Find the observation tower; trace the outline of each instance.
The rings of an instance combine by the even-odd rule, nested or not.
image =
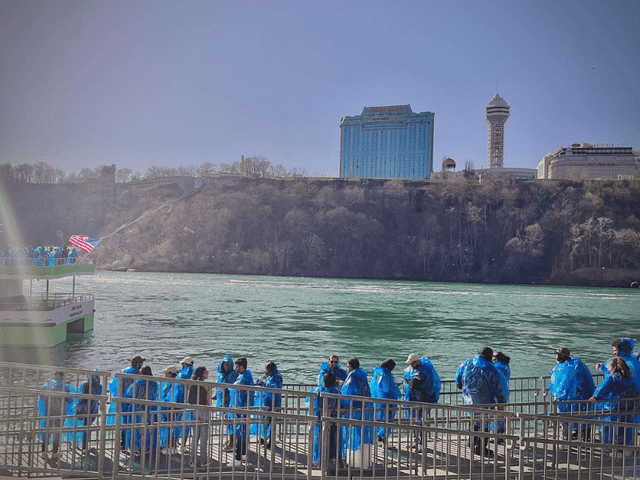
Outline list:
[[[497,92],[486,108],[486,118],[488,125],[488,168],[503,168],[504,160],[504,125],[510,115],[510,106]]]

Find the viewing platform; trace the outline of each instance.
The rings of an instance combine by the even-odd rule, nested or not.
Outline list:
[[[0,475],[73,477],[80,478],[219,478],[320,479],[331,478],[438,479],[453,478],[538,479],[542,478],[595,479],[640,478],[640,445],[636,423],[612,422],[612,412],[592,410],[573,416],[559,415],[546,389],[547,378],[517,378],[510,381],[513,403],[505,404],[503,410],[458,405],[462,398],[452,382],[444,381],[440,405],[374,399],[323,394],[323,410],[312,411],[316,394],[308,392],[310,385],[290,385],[281,390],[247,386],[241,389],[258,397],[266,392],[282,395],[282,408],[268,412],[259,407],[223,408],[76,393],[38,390],[59,368],[4,363],[0,365]],[[39,400],[61,398],[71,405],[83,399],[97,402],[96,420],[88,425],[84,416],[42,417],[37,405]],[[238,432],[246,431],[246,458],[233,465],[234,451],[225,450],[229,431]],[[192,433],[196,428],[208,438],[205,465],[191,465]],[[102,385],[107,385],[113,375],[107,372],[67,369],[64,381],[76,390],[88,374],[100,376]],[[120,382],[137,379],[178,384],[188,387],[193,381],[116,374]],[[337,398],[341,406],[333,417],[327,408],[329,398]],[[272,423],[271,435],[261,440],[261,427]],[[314,460],[314,441],[326,446]],[[214,391],[230,385],[206,382]],[[42,439],[49,437],[47,453],[42,454]],[[51,446],[58,441],[60,449],[55,454]],[[130,443],[121,447],[123,433]],[[86,435],[87,444],[83,450],[82,439]],[[360,409],[352,407],[357,402],[363,403]],[[474,445],[485,446],[478,453]]]

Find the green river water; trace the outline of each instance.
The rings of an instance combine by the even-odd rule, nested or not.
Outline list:
[[[215,369],[222,354],[247,357],[255,377],[269,360],[276,361],[286,383],[314,383],[320,362],[331,353],[337,353],[343,361],[354,355],[367,370],[390,356],[399,364],[394,373],[400,377],[406,355],[413,352],[430,357],[442,378],[452,378],[458,365],[486,344],[511,356],[512,377],[545,375],[554,365],[553,349],[562,343],[590,365],[610,357],[610,341],[619,335],[640,338],[640,289],[606,289],[541,286],[432,283],[419,282],[193,274],[98,272],[92,277],[79,277],[75,292],[95,294],[95,327],[93,331],[51,349],[0,349],[1,360],[116,371],[128,366],[131,358],[138,353],[146,358],[156,375],[164,367],[187,355],[194,357],[196,364]],[[52,292],[71,292],[71,279],[52,282]],[[43,288],[43,281],[33,288]]]

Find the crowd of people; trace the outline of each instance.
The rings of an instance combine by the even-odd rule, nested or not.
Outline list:
[[[142,356],[135,356],[122,373],[140,376],[136,379],[114,377],[107,388],[112,398],[121,397],[119,402],[111,402],[108,422],[116,422],[116,408],[120,409],[120,421],[123,425],[120,446],[122,451],[133,454],[160,448],[162,454],[189,453],[191,464],[197,467],[207,465],[207,448],[209,437],[209,410],[196,408],[194,414],[171,407],[148,406],[144,403],[126,402],[127,398],[196,405],[213,405],[240,409],[253,405],[263,412],[281,408],[281,394],[232,387],[258,385],[272,389],[282,389],[283,379],[275,362],[267,362],[261,376],[255,380],[244,356],[235,360],[229,355],[224,355],[217,367],[216,383],[230,386],[213,388],[208,384],[209,372],[205,366],[194,367],[193,357],[183,357],[179,366],[169,365],[162,370],[166,381],[158,381],[145,378],[154,375]],[[389,358],[373,368],[371,378],[356,358],[350,358],[343,369],[336,354],[320,365],[313,406],[315,416],[313,462],[318,464],[322,450],[321,420],[323,415],[372,420],[387,421],[396,419],[397,409],[391,408],[388,399],[436,405],[439,400],[441,387],[440,375],[428,357],[412,353],[407,358],[401,380],[397,382],[393,374],[397,362]],[[594,367],[605,376],[597,387],[588,367],[565,346],[555,349],[556,363],[550,374],[549,390],[556,400],[558,413],[588,412],[595,407],[611,413],[606,419],[615,422],[640,423],[640,416],[636,414],[635,398],[640,396],[640,364],[631,338],[617,338],[612,343],[614,356]],[[495,408],[509,400],[510,357],[501,352],[495,352],[489,347],[484,347],[457,368],[454,380],[463,397],[464,404]],[[252,422],[251,431],[247,432],[246,414],[227,413],[224,451],[234,452],[234,459],[228,466],[239,466],[245,460],[248,436],[256,434],[266,448],[271,448],[271,418],[266,414],[261,422]],[[43,426],[60,427],[63,415],[74,415],[80,426],[89,426],[97,419],[99,400],[74,400],[70,398],[43,395],[38,399]],[[384,427],[339,427],[332,425],[328,437],[329,460],[343,462],[347,450],[356,451],[374,441],[385,442],[387,432]],[[603,427],[602,441],[606,443],[633,444],[633,428]],[[56,371],[52,380],[41,387],[44,391],[72,392],[74,388],[64,382],[64,374]],[[100,395],[103,389],[98,376],[90,375],[81,386],[82,393]],[[589,440],[591,432],[585,425],[572,424],[570,429],[567,421],[565,435]],[[134,423],[151,425],[170,420],[172,426],[155,433],[125,426]],[[487,436],[471,439],[477,455],[493,456],[487,445]],[[495,429],[498,433],[504,433],[504,420],[491,425],[479,419],[473,423],[474,431]],[[46,456],[49,443],[53,443],[53,455],[58,455],[60,435],[51,441],[43,436],[42,453]],[[429,408],[411,409],[413,425],[422,425],[423,410],[429,415]],[[87,450],[87,436],[80,434],[75,441],[79,448]],[[383,403],[367,402],[352,397],[368,397],[388,400]],[[413,439],[415,449],[421,450],[422,436],[417,432]],[[183,414],[190,424],[196,427],[182,427]],[[172,379],[192,380],[192,383],[173,382]],[[191,438],[190,449],[186,448],[186,438]],[[343,399],[321,394],[343,395]]]
[[[56,266],[55,265],[73,264],[77,262],[79,251],[76,247],[69,248],[67,245],[46,247],[41,246],[35,247],[30,245],[22,247],[11,247],[5,250],[0,249],[0,265]]]

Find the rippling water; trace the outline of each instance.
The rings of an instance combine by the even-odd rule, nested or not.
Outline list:
[[[539,376],[547,373],[555,361],[552,349],[561,344],[570,347],[573,353],[592,365],[610,356],[610,341],[617,336],[640,336],[640,289],[599,289],[545,286],[460,284],[416,282],[193,274],[99,272],[94,277],[78,277],[75,290],[80,293],[95,293],[95,330],[52,349],[0,349],[0,356],[4,360],[116,371],[128,366],[130,358],[140,353],[158,375],[163,367],[187,355],[193,356],[197,362],[214,370],[222,355],[246,356],[255,376],[269,359],[277,362],[286,382],[314,382],[318,366],[331,353],[338,353],[343,361],[355,355],[367,370],[389,356],[399,364],[394,373],[400,374],[402,363],[411,352],[429,356],[443,378],[452,378],[458,365],[486,344],[511,356],[512,376]],[[71,279],[52,281],[52,292],[71,291]],[[33,287],[43,289],[43,281]]]

